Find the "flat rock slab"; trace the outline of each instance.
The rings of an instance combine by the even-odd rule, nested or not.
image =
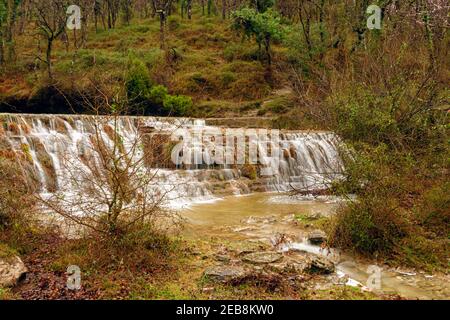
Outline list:
[[[245,269],[239,266],[228,266],[222,265],[220,266],[216,266],[208,268],[203,274],[209,279],[216,282],[224,282],[235,281],[241,279],[247,275]]]
[[[335,264],[331,261],[324,257],[320,256],[315,256],[317,257],[312,258],[307,269],[308,272],[314,274],[330,274],[334,272],[335,270]]]
[[[245,242],[239,243],[237,247],[233,250],[239,255],[242,256],[251,253],[262,251],[264,251],[268,249],[268,245],[263,242],[258,241],[254,242],[247,241]]]
[[[319,245],[327,241],[327,237],[326,233],[320,230],[315,230],[308,235],[308,240],[311,244],[318,245]]]
[[[283,255],[279,253],[275,252],[253,252],[255,253],[250,253],[245,255],[242,257],[242,261],[249,263],[256,264],[267,264],[274,263],[280,261],[283,257]]]
[[[20,258],[16,256],[11,256],[13,257],[0,258],[0,287],[12,287],[18,284],[21,279],[23,279],[27,272],[27,269],[24,264]]]

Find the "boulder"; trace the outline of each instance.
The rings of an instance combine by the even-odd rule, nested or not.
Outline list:
[[[245,277],[246,273],[245,269],[239,266],[221,265],[217,266],[214,266],[207,269],[204,274],[208,279],[217,282],[224,282],[237,281]]]
[[[231,260],[229,256],[222,254],[215,254],[214,256],[215,260],[222,262],[228,263]]]
[[[326,258],[322,256],[317,256],[312,258],[307,269],[308,272],[314,274],[330,274],[334,272],[335,270],[335,266],[333,262]]]
[[[243,256],[242,259],[245,262],[255,264],[265,264],[274,263],[280,261],[283,257],[283,255],[279,253],[275,252],[269,252],[271,251],[267,252],[257,252],[249,253]]]
[[[240,256],[255,252],[262,251],[269,249],[269,246],[265,243],[261,241],[247,241],[243,242],[239,242],[234,250]]]
[[[0,287],[12,287],[18,284],[25,276],[27,272],[27,269],[22,261],[19,257],[15,256],[7,257],[4,258],[0,257]]]
[[[315,230],[308,235],[308,240],[311,244],[318,245],[319,245],[327,241],[327,238],[326,233],[320,230]]]

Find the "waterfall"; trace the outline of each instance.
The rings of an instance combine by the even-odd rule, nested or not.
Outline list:
[[[22,153],[31,163],[32,173],[39,184],[41,193],[70,192],[75,180],[82,177],[75,172],[93,170],[86,158],[100,166],[101,159],[90,151],[93,147],[93,136],[98,135],[108,148],[114,146],[114,142],[111,138],[111,130],[117,130],[123,148],[122,152],[137,161],[149,154],[157,155],[164,149],[159,146],[145,146],[135,148],[134,143],[140,130],[146,130],[156,137],[165,138],[160,132],[170,132],[182,128],[192,132],[208,128],[224,131],[224,128],[210,127],[202,120],[127,117],[109,119],[99,127],[94,124],[102,117],[75,115],[22,115],[5,114],[0,116],[0,148],[8,148],[17,153]],[[197,165],[188,167],[170,164],[151,164],[155,181],[153,192],[166,192],[168,201],[179,205],[195,201],[204,201],[228,194],[245,194],[254,191],[288,191],[294,189],[305,191],[313,191],[326,189],[331,181],[340,177],[344,169],[339,154],[339,149],[342,144],[339,138],[331,132],[281,132],[279,141],[280,155],[279,159],[272,159],[279,168],[278,173],[268,177],[246,177],[241,168],[235,165]],[[202,153],[203,146],[196,144],[191,148]]]

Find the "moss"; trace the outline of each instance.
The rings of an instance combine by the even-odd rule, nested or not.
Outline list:
[[[17,255],[17,251],[11,248],[7,245],[3,243],[0,243],[0,258],[7,258],[12,257]]]
[[[247,178],[251,180],[256,180],[258,176],[258,173],[257,168],[255,165],[245,164],[247,165],[243,165],[240,169],[241,173],[242,176]]]
[[[303,227],[307,228],[309,227],[319,229],[328,229],[330,223],[330,219],[326,217],[321,216],[317,216],[313,214],[310,214],[300,213],[295,215],[295,220]]]

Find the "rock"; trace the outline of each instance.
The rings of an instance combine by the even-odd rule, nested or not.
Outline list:
[[[308,215],[308,219],[313,220],[318,220],[324,216],[319,212],[315,212],[313,213],[312,213]]]
[[[222,262],[226,262],[227,263],[231,261],[229,260],[231,260],[229,256],[220,254],[217,254],[214,256],[215,260]]]
[[[303,273],[306,267],[304,264],[293,262],[283,262],[281,263],[271,264],[269,269],[276,273],[284,275],[290,275],[295,274],[295,275]]]
[[[282,218],[282,221],[285,222],[291,222],[295,221],[295,214],[290,214]]]
[[[245,219],[241,220],[242,223],[249,224],[269,224],[277,222],[277,218],[275,215],[271,215],[269,216],[257,217],[251,216]]]
[[[279,253],[275,252],[253,252],[255,253],[250,253],[243,256],[242,259],[245,263],[246,262],[254,264],[265,264],[274,263],[280,261],[283,257],[283,255]]]
[[[209,279],[216,282],[223,282],[238,281],[246,276],[246,272],[244,268],[237,266],[231,266],[219,265],[221,266],[216,266],[208,268],[203,274]]]
[[[12,287],[18,284],[22,280],[23,280],[27,272],[27,269],[22,261],[19,257],[15,256],[10,256],[12,257],[0,258],[0,287]]]
[[[239,227],[235,228],[231,231],[236,232],[240,232],[251,231],[256,230],[252,227]]]
[[[206,287],[202,289],[202,292],[205,293],[209,294],[214,292],[215,290],[215,288],[213,287]]]
[[[240,256],[250,253],[260,251],[266,250],[270,247],[268,245],[261,241],[254,241],[256,242],[250,241],[246,241],[244,242],[240,242],[235,250],[236,253]]]
[[[330,274],[334,272],[335,270],[335,266],[333,262],[321,256],[317,256],[313,258],[312,258],[307,269],[308,272],[314,274]]]
[[[271,237],[270,240],[271,244],[276,248],[280,248],[289,243],[292,242],[291,238],[287,235],[283,233],[277,233]]]
[[[327,241],[327,238],[326,233],[320,230],[315,230],[308,235],[308,240],[311,244],[318,245],[319,245]]]

